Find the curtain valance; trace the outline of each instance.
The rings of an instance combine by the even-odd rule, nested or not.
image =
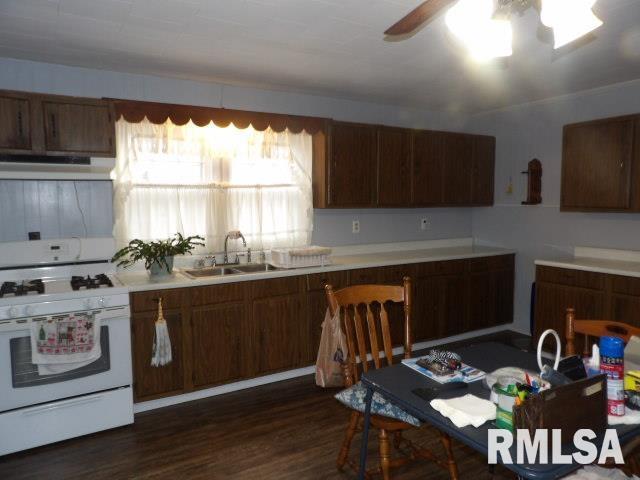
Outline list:
[[[169,118],[173,124],[181,126],[187,124],[190,120],[197,126],[205,126],[211,122],[220,127],[225,127],[231,124],[240,129],[245,129],[250,126],[259,131],[264,131],[269,127],[276,132],[281,132],[287,129],[293,133],[299,133],[303,130],[310,134],[325,130],[327,119],[322,118],[237,110],[230,109],[149,102],[112,99],[116,112],[116,119],[123,117],[128,123],[139,123],[146,117],[151,123],[159,125],[164,124]]]

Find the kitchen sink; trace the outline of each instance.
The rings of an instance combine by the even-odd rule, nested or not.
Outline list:
[[[277,270],[279,269],[268,264],[246,264],[242,265],[230,265],[188,270],[183,270],[184,274],[192,278],[198,278],[218,276],[234,275],[251,273],[264,272]]]
[[[239,265],[233,268],[243,273],[253,273],[267,271],[274,271],[279,269],[269,264],[245,264],[243,265]]]
[[[190,277],[195,278],[218,276],[231,275],[235,274],[244,273],[232,267],[208,267],[210,268],[205,268],[188,270],[184,270],[183,273]]]

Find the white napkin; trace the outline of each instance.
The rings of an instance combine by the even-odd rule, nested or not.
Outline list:
[[[616,416],[608,415],[608,425],[640,424],[640,411],[630,409],[626,407],[624,416]]]
[[[573,474],[567,476],[562,480],[603,480],[607,479],[614,480],[621,480],[638,479],[638,476],[629,477],[620,470],[618,469],[607,469],[592,465],[584,467]]]
[[[431,407],[452,421],[456,427],[461,428],[470,425],[477,427],[482,425],[487,421],[496,419],[496,407],[493,403],[470,394],[461,397],[449,399],[435,399],[430,402]]]

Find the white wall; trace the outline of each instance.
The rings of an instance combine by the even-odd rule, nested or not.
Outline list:
[[[327,97],[190,81],[179,79],[64,66],[4,58],[0,58],[0,88],[46,93],[93,97],[107,97],[197,105],[325,117],[348,121],[358,121],[407,127],[460,130],[464,119],[449,114]],[[375,243],[393,240],[415,240],[471,236],[471,209],[448,209],[426,210],[407,209],[378,211],[342,210],[316,210],[316,227],[313,242],[331,245],[359,243]],[[419,219],[426,216],[430,219],[431,227],[426,232],[419,229]],[[351,221],[356,218],[361,222],[361,234],[351,234]],[[5,218],[0,215],[0,223],[5,225]]]
[[[472,214],[473,234],[480,242],[518,249],[516,269],[516,325],[522,329],[529,329],[530,288],[535,276],[534,259],[562,255],[578,245],[640,250],[640,214],[564,213],[559,212],[562,133],[562,125],[593,119],[640,112],[640,80],[583,93],[515,107],[473,117],[467,125],[469,131],[497,135],[496,176],[496,205],[492,208],[475,209]],[[521,173],[532,158],[539,158],[543,167],[542,190],[543,204],[539,206],[523,206],[519,203],[526,198],[526,179]],[[509,177],[513,178],[514,192],[511,196],[506,191]]]

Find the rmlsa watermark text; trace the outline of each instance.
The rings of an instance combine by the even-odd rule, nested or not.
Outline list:
[[[488,464],[497,464],[499,460],[504,464],[520,464],[527,463],[552,464],[556,465],[577,463],[586,465],[595,463],[604,464],[609,459],[618,464],[623,464],[624,462],[616,429],[607,429],[601,442],[595,442],[597,436],[594,431],[587,429],[580,429],[574,433],[573,442],[576,451],[570,454],[562,452],[561,430],[557,429],[550,430],[544,429],[538,429],[532,437],[527,429],[518,429],[515,438],[512,432],[502,429],[489,429],[488,434]],[[516,459],[512,458],[512,447],[515,441]]]

